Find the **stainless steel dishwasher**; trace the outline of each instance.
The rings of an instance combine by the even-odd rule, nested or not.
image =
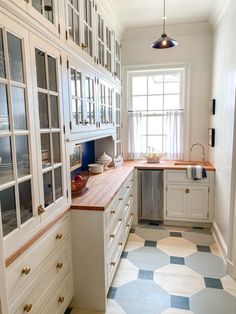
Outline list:
[[[163,221],[163,170],[138,170],[138,202],[139,222],[143,221],[147,221],[151,223],[160,222],[158,221]]]

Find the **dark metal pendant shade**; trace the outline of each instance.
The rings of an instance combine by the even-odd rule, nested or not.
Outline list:
[[[164,1],[163,24],[163,33],[159,39],[155,41],[151,44],[151,47],[155,49],[164,49],[174,47],[174,46],[178,45],[177,41],[167,36],[166,32],[165,34],[166,22],[166,17],[167,19],[165,12],[165,0]]]
[[[167,34],[162,34],[160,38],[151,44],[151,47],[155,49],[161,49],[170,48],[175,46],[178,45],[177,41],[167,36]]]

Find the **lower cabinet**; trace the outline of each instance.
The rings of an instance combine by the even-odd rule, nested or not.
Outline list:
[[[118,192],[105,211],[85,210],[71,210],[72,234],[73,266],[75,295],[72,304],[79,308],[84,309],[105,312],[106,310],[107,295],[113,279],[132,224],[134,211],[133,206],[133,172],[121,186]]]
[[[64,313],[72,298],[73,294],[72,262],[71,253],[70,220],[69,213],[64,218],[56,224],[40,238],[18,258],[6,268],[7,289],[9,309],[9,313],[46,313]]]
[[[188,178],[185,170],[178,171],[176,170],[166,170],[164,174],[164,220],[177,220],[201,222],[207,222],[207,223],[212,221],[213,202],[214,186],[214,172],[207,172],[207,178],[196,181]]]

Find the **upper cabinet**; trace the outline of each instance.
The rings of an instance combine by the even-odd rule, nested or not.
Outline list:
[[[115,118],[114,109],[114,90],[112,86],[106,81],[102,79],[98,79],[98,106],[99,118],[98,118],[100,130],[105,129],[113,128],[114,126],[114,116]]]
[[[115,41],[115,55],[114,53],[115,58],[114,58],[115,63],[114,67],[115,67],[114,75],[116,80],[120,81],[121,79],[121,45],[117,39]]]

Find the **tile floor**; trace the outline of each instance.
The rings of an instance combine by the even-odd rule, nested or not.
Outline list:
[[[123,253],[119,266],[108,295],[108,305],[107,314],[210,314],[236,314],[236,282],[226,275],[224,263],[213,237],[207,229],[198,229],[174,227],[141,226],[131,230],[127,244]],[[73,309],[71,314],[86,314],[90,312],[83,312]]]

